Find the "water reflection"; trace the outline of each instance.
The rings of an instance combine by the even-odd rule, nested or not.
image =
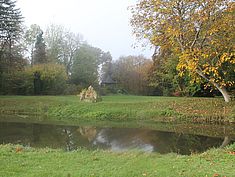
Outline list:
[[[211,147],[219,147],[227,144],[234,138],[232,137],[218,138],[188,134],[176,133],[143,129],[115,128],[98,128],[90,126],[82,126],[78,127],[72,126],[50,125],[34,124],[18,123],[0,122],[0,143],[7,143],[22,144],[26,146],[39,147],[62,148],[68,151],[74,150],[79,148],[98,149],[105,149],[115,151],[125,151],[131,149],[136,149],[147,152],[154,152],[165,153],[174,152],[182,154],[189,154],[193,152],[202,152]]]
[[[93,144],[99,147],[113,150],[114,151],[124,151],[130,149],[138,149],[147,152],[153,152],[154,150],[154,146],[149,140],[150,137],[147,136],[148,130],[141,130],[141,131],[137,129],[121,129],[107,128],[105,129],[101,129],[97,135],[93,142]]]

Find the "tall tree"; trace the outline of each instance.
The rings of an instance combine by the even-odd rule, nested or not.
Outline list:
[[[204,0],[200,1],[194,0],[174,0],[170,1],[166,0],[140,0],[132,10],[133,15],[131,21],[136,37],[140,39],[146,38],[155,46],[160,46],[161,49],[171,49],[174,55],[179,58],[178,68],[182,74],[187,70],[194,81],[199,82],[203,79],[216,88],[221,92],[226,102],[230,102],[230,97],[226,89],[227,88],[235,84],[235,77],[227,76],[232,73],[226,70],[234,71],[235,65],[235,47],[234,43],[235,37],[235,5],[234,1],[228,0]]]
[[[34,56],[34,50],[37,39],[37,37],[41,32],[42,34],[42,30],[39,25],[35,24],[33,24],[29,27],[30,28],[26,30],[24,36],[24,43],[26,50],[27,53],[29,53],[31,65],[34,60],[33,58]]]
[[[79,48],[82,42],[82,38],[81,35],[73,33],[62,26],[60,25],[59,25],[52,24],[47,27],[45,35],[45,40],[47,44],[47,49],[48,59],[51,61],[62,64],[66,67],[66,70],[67,74],[71,74],[71,69],[74,59],[75,53]]]
[[[82,44],[80,48],[76,51],[74,61],[72,68],[71,79],[74,84],[77,84],[83,86],[81,87],[86,87],[90,85],[94,85],[93,86],[98,84],[98,68],[100,59],[102,55],[102,51],[98,48],[93,47],[87,44]]]
[[[43,32],[42,32],[38,34],[37,37],[36,41],[35,46],[34,54],[32,63],[34,64],[32,65],[39,64],[47,63],[46,51],[46,47],[43,36]]]
[[[112,73],[112,57],[110,53],[111,52],[103,52],[102,54],[100,64],[101,62],[100,66],[101,64],[100,68],[101,66],[100,70],[101,68],[100,73],[100,80],[103,81],[107,79],[109,77],[111,77]]]
[[[191,82],[190,77],[188,73],[184,73],[184,77],[180,77],[179,75],[179,71],[177,70],[177,66],[179,62],[178,58],[171,54],[166,54],[165,52],[165,56],[160,54],[155,55],[154,59],[153,60],[153,64],[149,71],[148,76],[149,82],[150,80],[150,85],[154,87],[155,89],[155,94],[159,95],[170,96],[174,95],[177,96],[194,96],[194,95],[200,88],[200,83],[197,83]]]
[[[123,56],[113,63],[113,76],[114,78],[117,82],[120,88],[126,90],[128,93],[135,94],[145,95],[148,94],[148,90],[147,75],[146,69],[147,67],[148,69],[152,62],[144,57],[145,56],[139,55],[141,56]]]
[[[16,9],[15,1],[9,0],[0,0],[0,51],[0,72],[2,72],[10,69],[8,68],[15,64],[13,63],[17,63],[15,60],[19,57],[15,57],[14,55],[17,50],[13,50],[14,47],[17,43],[17,41],[20,37],[21,31],[22,16],[20,11],[17,7]]]

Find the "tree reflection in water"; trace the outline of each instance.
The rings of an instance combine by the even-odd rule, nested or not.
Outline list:
[[[114,151],[124,151],[132,149],[136,149],[147,152],[152,152],[167,153],[174,152],[182,154],[189,154],[193,152],[202,152],[212,147],[223,147],[234,141],[234,136],[214,137],[202,136],[190,134],[176,133],[145,129],[115,128],[98,128],[90,126],[73,126],[51,125],[21,123],[14,123],[0,122],[0,139],[1,143],[7,143],[22,144],[26,146],[38,147],[61,148],[68,151],[75,150],[79,148],[96,149],[108,149]]]

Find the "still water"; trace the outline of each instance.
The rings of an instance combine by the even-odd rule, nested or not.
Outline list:
[[[22,123],[4,122],[0,122],[0,143],[5,144],[9,143],[16,144],[38,148],[48,147],[51,148],[61,148],[68,151],[75,150],[79,148],[96,149],[101,149],[115,151],[125,151],[133,149],[148,152],[156,152],[164,154],[172,152],[182,154],[189,154],[197,152],[202,152],[213,147],[220,147],[224,140],[224,137],[213,137],[189,134],[153,130],[136,128],[106,128],[90,126],[71,126],[53,125],[49,125],[34,123]]]

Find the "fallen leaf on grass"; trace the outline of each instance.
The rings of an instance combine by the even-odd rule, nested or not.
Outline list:
[[[235,155],[235,152],[233,151],[231,151],[227,153],[230,153],[228,154]]]
[[[20,147],[16,147],[16,150],[15,150],[17,153],[22,151],[24,149]]]

